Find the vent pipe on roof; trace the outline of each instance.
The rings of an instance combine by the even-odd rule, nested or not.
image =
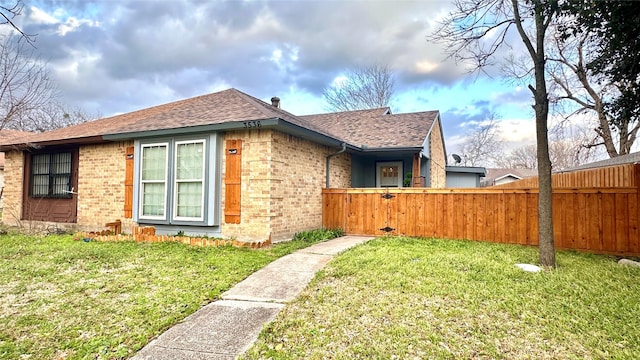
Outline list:
[[[271,98],[272,107],[273,106],[277,108],[280,108],[280,98],[275,96]]]

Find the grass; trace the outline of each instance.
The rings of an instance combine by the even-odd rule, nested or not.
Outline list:
[[[321,271],[297,300],[289,305],[262,332],[257,343],[245,354],[245,358],[302,359],[370,359],[446,359],[469,358],[494,359],[619,359],[636,358],[640,351],[640,269],[618,265],[613,257],[601,256],[561,251],[557,252],[558,270],[529,274],[513,265],[517,263],[537,263],[537,248],[477,242],[388,237],[378,239],[345,252]]]
[[[37,238],[20,235],[0,235],[0,359],[120,359],[129,357],[160,333],[206,304],[219,298],[220,294],[255,271],[277,258],[339,233],[324,231],[312,231],[297,235],[293,241],[280,244],[264,250],[240,249],[228,246],[215,248],[193,247],[177,243],[154,243],[150,244],[129,242],[110,243],[73,241],[71,236],[52,236]]]

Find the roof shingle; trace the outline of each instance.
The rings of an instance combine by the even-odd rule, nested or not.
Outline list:
[[[183,128],[232,122],[279,119],[301,127],[348,143],[354,146],[375,148],[392,147],[420,147],[438,116],[437,111],[392,115],[387,108],[301,116],[297,116],[235,89],[229,89],[223,91],[165,104],[51,131],[7,138],[0,138],[0,145],[32,144],[52,142],[101,140],[104,135],[135,133]]]
[[[434,122],[439,116],[439,111],[433,111],[399,114],[391,114],[388,108],[376,108],[378,109],[361,110],[302,116],[299,117],[324,128],[338,138],[350,144],[361,147],[378,148],[409,147],[421,147]]]

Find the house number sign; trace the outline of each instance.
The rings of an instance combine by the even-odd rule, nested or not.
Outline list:
[[[261,126],[261,122],[259,121],[245,121],[244,123],[243,121],[244,128],[260,128]]]

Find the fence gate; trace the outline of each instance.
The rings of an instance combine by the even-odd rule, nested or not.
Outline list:
[[[380,189],[375,190],[371,189],[357,189],[361,191],[350,193],[347,197],[347,212],[346,227],[345,231],[352,234],[373,235],[394,235],[398,234],[397,230],[398,216],[397,212],[398,208],[398,195],[390,193],[387,191],[381,192]]]

